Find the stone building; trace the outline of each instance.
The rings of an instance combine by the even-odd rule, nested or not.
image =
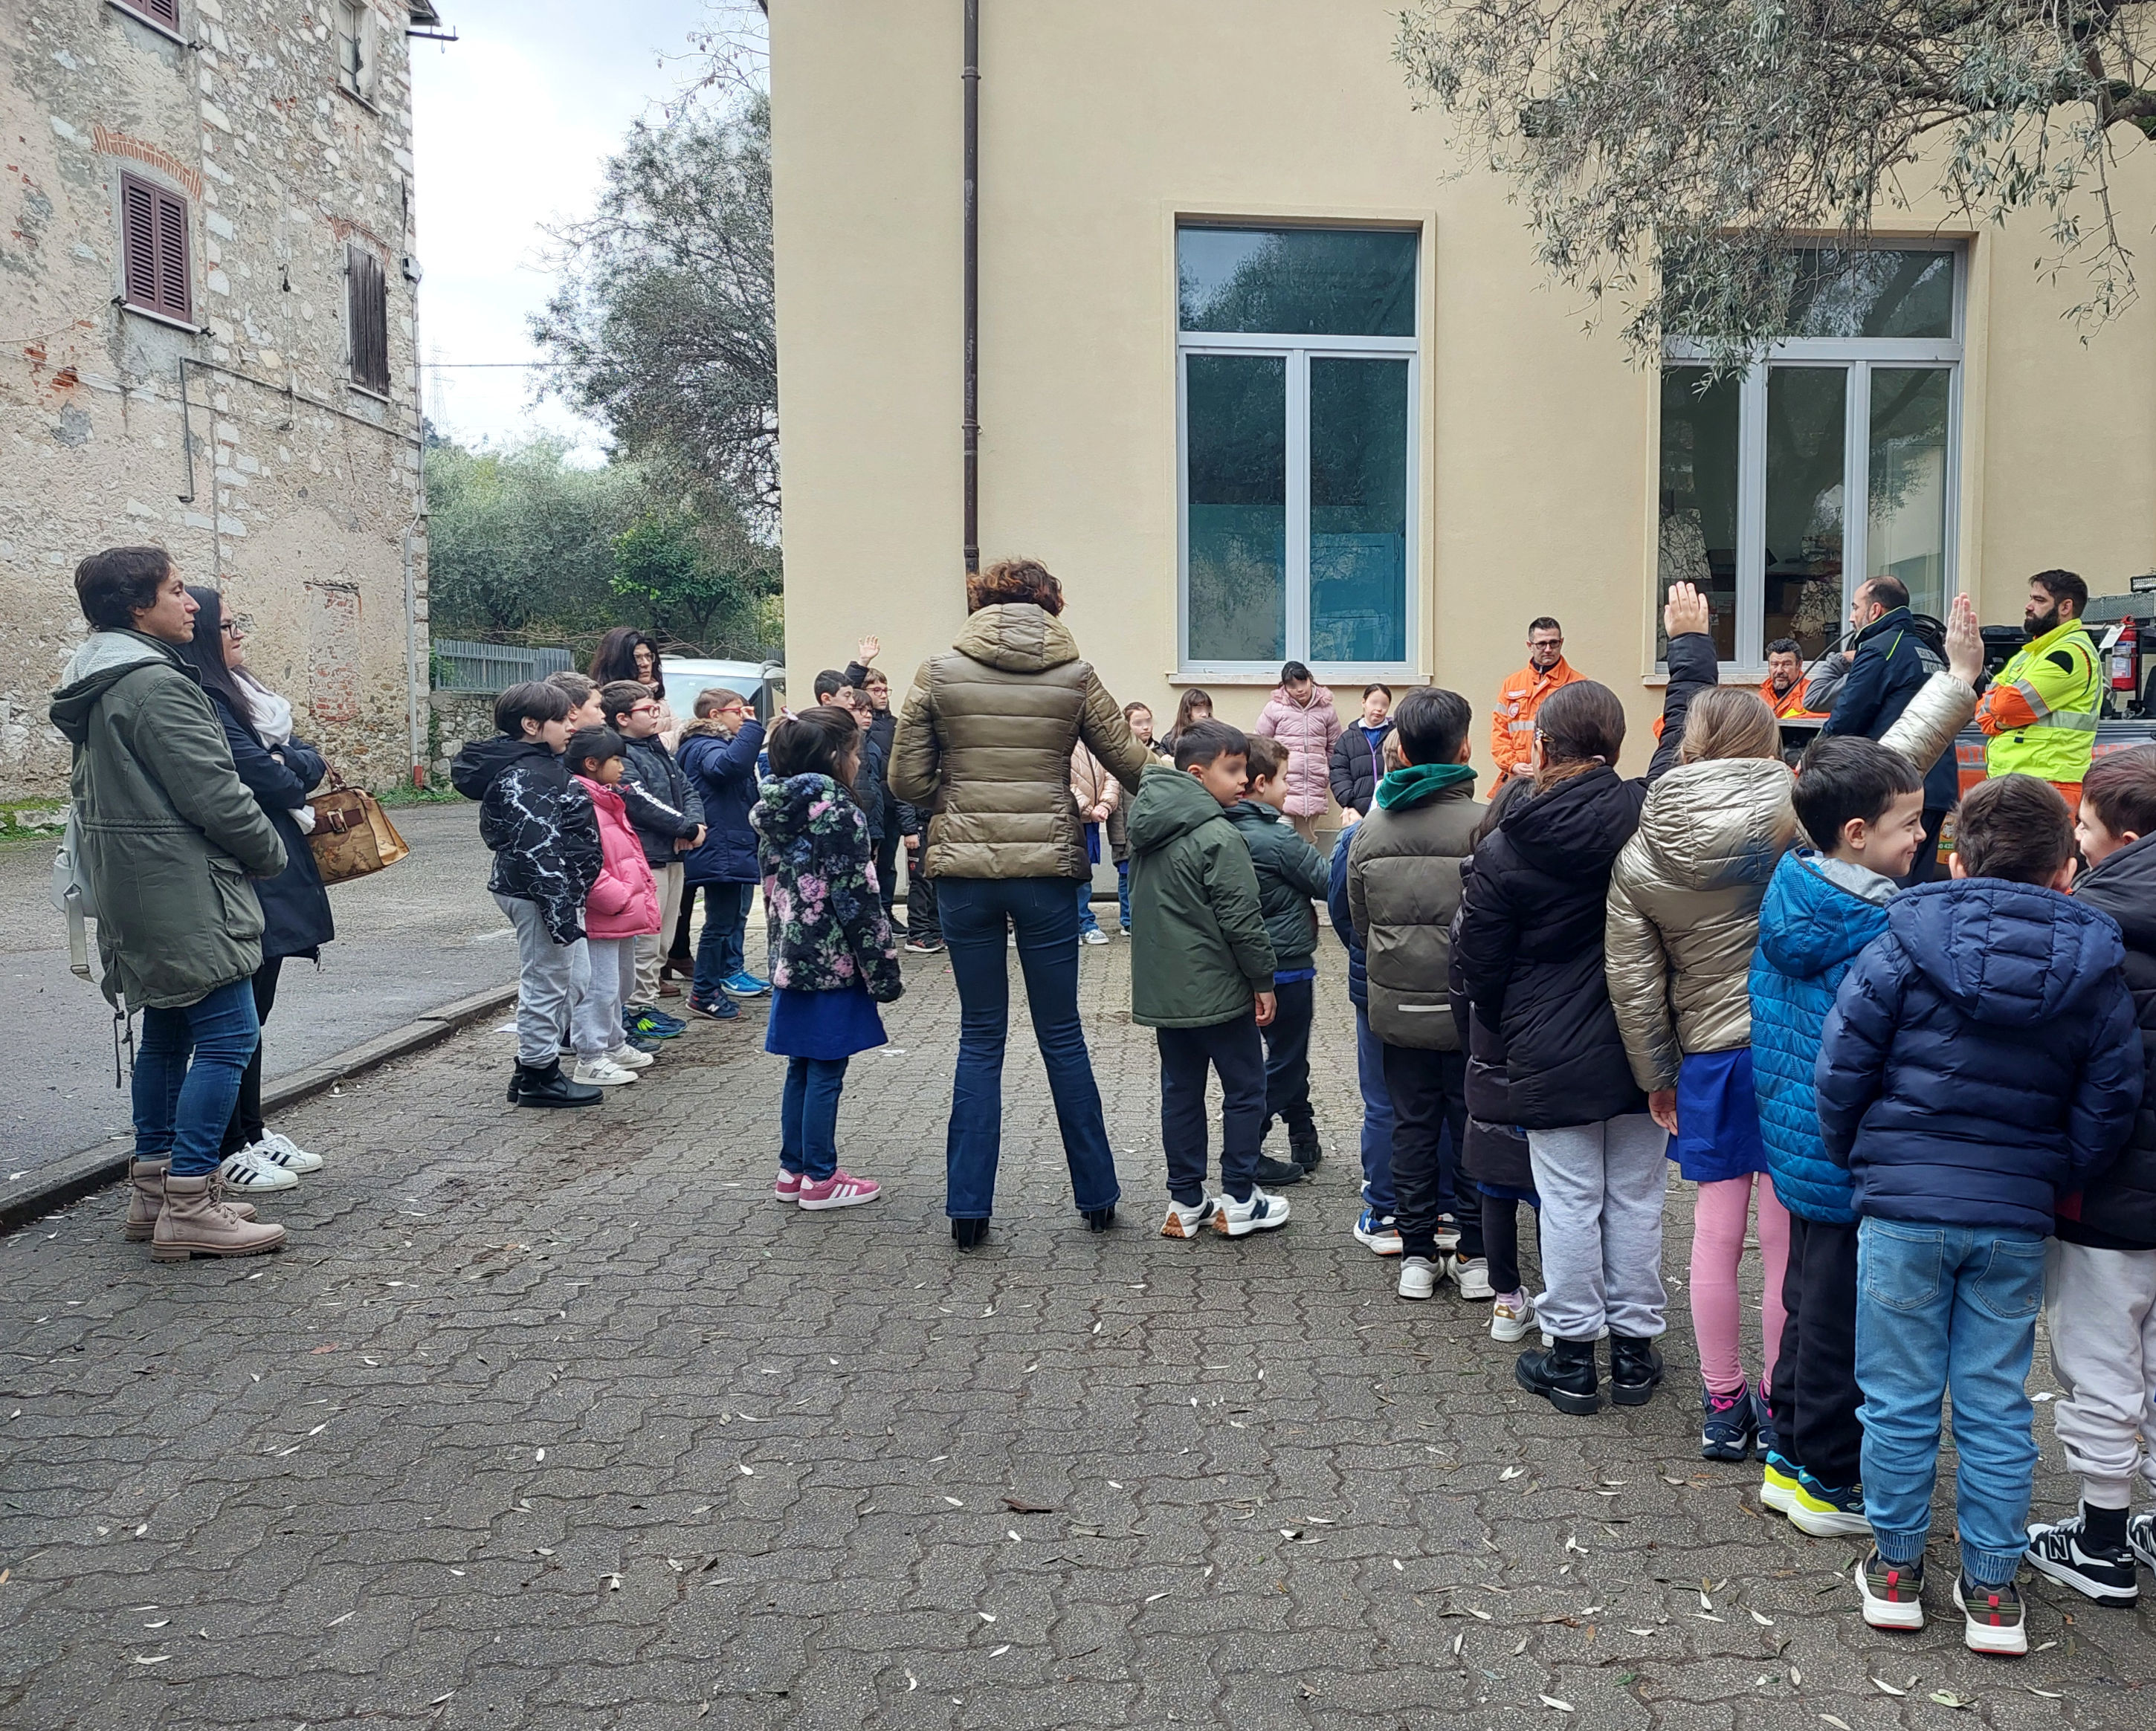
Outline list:
[[[71,586],[75,562],[102,545],[157,543],[170,548],[191,581],[219,586],[251,635],[249,665],[295,704],[299,727],[352,782],[380,787],[406,780],[425,756],[426,529],[421,489],[411,95],[407,33],[439,23],[431,0],[39,0],[0,11],[0,806],[52,800],[66,788],[69,754],[44,719],[48,693],[85,629]]]

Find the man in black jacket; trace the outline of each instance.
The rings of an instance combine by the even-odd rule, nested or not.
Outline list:
[[[1878,740],[1891,728],[1928,676],[1945,665],[1937,648],[1917,627],[1906,586],[1891,575],[1881,575],[1858,587],[1851,604],[1851,623],[1855,634],[1853,657],[1820,735],[1855,735]],[[1937,869],[1938,846],[1944,819],[1959,799],[1955,753],[1950,745],[1926,772],[1924,799],[1925,839],[1903,887],[1931,880]]]

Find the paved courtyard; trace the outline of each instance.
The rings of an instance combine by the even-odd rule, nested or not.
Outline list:
[[[0,1242],[0,1723],[12,1730],[294,1728],[1361,1727],[2139,1727],[2156,1722],[2156,1623],[2031,1587],[2033,1657],[2018,1664],[1971,1658],[1951,1611],[1912,1640],[1873,1636],[1853,1616],[1852,1541],[1810,1541],[1756,1507],[1757,1469],[1704,1466],[1693,1447],[1695,1355],[1675,1283],[1669,1389],[1650,1406],[1570,1421],[1518,1392],[1481,1307],[1396,1301],[1390,1269],[1353,1244],[1352,1037],[1337,949],[1324,957],[1317,1088],[1331,1157],[1277,1236],[1180,1245],[1152,1236],[1161,1194],[1150,1039],[1127,1022],[1125,945],[1083,955],[1089,1023],[1127,1190],[1124,1223],[1095,1237],[1070,1211],[1038,1059],[1014,1049],[996,1234],[980,1252],[955,1254],[941,1214],[941,1146],[957,1010],[942,960],[911,957],[890,1051],[857,1058],[841,1124],[844,1157],[890,1186],[875,1207],[807,1216],[769,1198],[780,1065],[760,1053],[760,1019],[695,1028],[644,1081],[583,1114],[514,1112],[501,1104],[509,1038],[481,1027],[293,1113],[285,1126],[332,1164],[272,1215],[295,1233],[276,1258],[161,1267],[120,1238],[114,1194]],[[2071,1499],[2041,1407],[2042,1510]],[[1668,1268],[1684,1270],[1683,1194],[1672,1191]]]

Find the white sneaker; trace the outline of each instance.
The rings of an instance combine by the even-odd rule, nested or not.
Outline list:
[[[275,1164],[299,1175],[311,1174],[321,1170],[324,1162],[321,1156],[300,1148],[281,1132],[267,1130],[254,1145],[257,1151]]]
[[[1407,1256],[1402,1261],[1398,1282],[1398,1293],[1403,1299],[1425,1300],[1431,1298],[1444,1272],[1441,1262],[1419,1256]]]
[[[1081,941],[1087,945],[1101,945],[1108,944],[1111,940],[1107,932],[1096,927],[1082,933]]]
[[[1229,1196],[1222,1196],[1214,1202],[1213,1220],[1216,1231],[1230,1237],[1245,1236],[1257,1231],[1274,1229],[1286,1223],[1291,1212],[1287,1201],[1254,1186],[1249,1200],[1239,1203]]]
[[[271,1160],[255,1145],[249,1145],[223,1161],[218,1170],[227,1188],[241,1194],[296,1188],[299,1183],[296,1173]]]
[[[1449,1214],[1440,1214],[1435,1237],[1436,1246],[1440,1253],[1449,1256],[1456,1252],[1460,1239],[1455,1216]]]
[[[636,1073],[613,1063],[604,1055],[593,1058],[579,1058],[571,1079],[581,1085],[608,1087],[632,1083],[638,1080]]]
[[[1513,1343],[1523,1339],[1533,1324],[1534,1313],[1531,1298],[1522,1290],[1495,1298],[1490,1331],[1492,1340],[1502,1343]]]
[[[1217,1202],[1208,1196],[1197,1205],[1185,1206],[1171,1199],[1160,1234],[1163,1237],[1194,1242],[1212,1216]]]
[[[1447,1272],[1455,1283],[1461,1299],[1475,1302],[1488,1302],[1494,1299],[1495,1293],[1489,1274],[1486,1259],[1482,1257],[1450,1258]]]
[[[625,1043],[606,1054],[607,1061],[619,1068],[633,1071],[640,1071],[651,1068],[654,1062],[654,1055],[639,1051]]]

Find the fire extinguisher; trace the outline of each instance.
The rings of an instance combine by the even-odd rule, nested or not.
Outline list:
[[[2109,684],[2114,691],[2132,694],[2137,689],[2138,680],[2138,632],[2135,620],[2128,616],[2123,622],[2109,654]]]

